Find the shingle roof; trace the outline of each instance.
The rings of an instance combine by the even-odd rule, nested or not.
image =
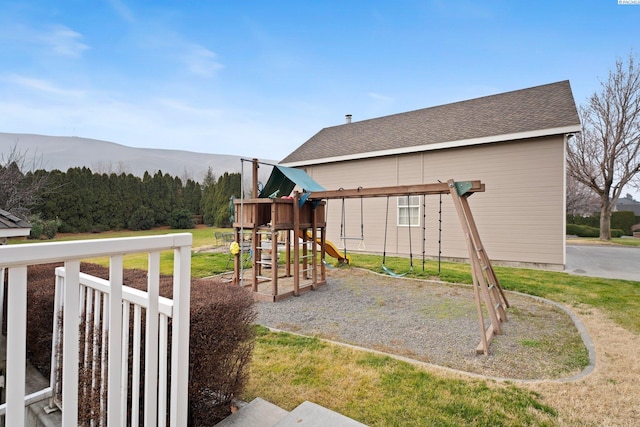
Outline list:
[[[0,209],[0,229],[12,229],[31,228],[31,225],[27,222],[12,214],[4,210]]]
[[[438,106],[330,127],[323,129],[282,160],[281,164],[298,164],[320,159],[339,159],[366,157],[372,153],[383,155],[399,150],[403,152],[422,151],[426,146],[443,143],[474,140],[504,135],[525,134],[548,129],[548,134],[578,131],[580,123],[569,80],[555,83]]]

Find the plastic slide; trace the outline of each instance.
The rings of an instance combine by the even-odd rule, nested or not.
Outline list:
[[[350,258],[348,255],[345,257],[344,253],[339,250],[331,241],[325,239],[325,253],[331,257],[338,259],[339,262],[349,264],[350,262]],[[317,237],[315,242],[319,245],[321,245],[321,238]],[[307,230],[307,236],[310,240],[312,237],[312,233]],[[302,238],[302,231],[299,232],[299,237]]]

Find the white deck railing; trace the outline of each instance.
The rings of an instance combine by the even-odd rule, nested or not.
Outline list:
[[[190,271],[191,233],[159,236],[6,246],[0,248],[0,268],[8,268],[7,333],[7,401],[0,409],[6,412],[6,426],[24,426],[25,404],[35,396],[54,396],[61,390],[62,426],[78,426],[78,402],[79,364],[91,373],[91,381],[100,397],[100,413],[92,424],[113,426],[138,425],[140,380],[144,378],[143,417],[145,426],[164,425],[168,412],[171,426],[184,426],[187,420],[189,333]],[[27,266],[51,262],[64,262],[64,267],[56,271],[56,311],[62,306],[62,334],[60,338],[57,317],[54,313],[52,353],[52,382],[49,388],[25,397]],[[123,286],[123,255],[130,253],[148,253],[148,284],[146,293]],[[174,250],[173,301],[159,297],[160,250]],[[80,259],[110,257],[109,280],[103,280],[80,273]],[[144,377],[140,371],[141,312],[146,312],[145,331]],[[132,340],[133,362],[129,366],[129,315],[132,305],[134,315]],[[171,356],[167,354],[169,317],[171,317]],[[56,354],[59,347],[61,343],[62,355],[61,372]],[[171,381],[166,377],[168,359],[171,363],[170,371]],[[131,378],[132,395],[128,396],[128,378]],[[57,371],[63,379],[62,385],[55,379]],[[168,386],[170,390],[167,409],[166,392]],[[131,405],[131,411],[127,411],[128,398]],[[84,335],[79,329],[84,323]],[[81,334],[86,339],[80,344]],[[93,357],[97,351],[101,357]]]

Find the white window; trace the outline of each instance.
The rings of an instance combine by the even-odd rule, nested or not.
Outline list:
[[[420,226],[420,196],[402,196],[397,198],[397,226]]]

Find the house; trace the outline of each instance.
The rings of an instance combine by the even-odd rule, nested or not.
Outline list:
[[[631,194],[626,194],[625,198],[619,198],[616,207],[616,211],[633,211],[636,216],[640,216],[640,202],[635,200]]]
[[[569,81],[555,83],[352,123],[350,114],[345,124],[324,128],[282,160],[281,165],[304,169],[314,180],[327,189],[385,186],[445,182],[450,179],[458,181],[481,180],[486,186],[486,192],[476,194],[469,201],[485,247],[492,260],[499,264],[563,269],[565,261],[565,149],[570,134],[580,131],[580,122]],[[330,201],[327,216],[327,238],[350,250],[406,255],[429,258],[463,259],[468,257],[466,244],[451,199],[414,196],[402,198]]]
[[[28,236],[30,233],[31,225],[27,222],[12,214],[0,208],[0,245],[5,244],[8,238],[13,237],[21,237]]]

